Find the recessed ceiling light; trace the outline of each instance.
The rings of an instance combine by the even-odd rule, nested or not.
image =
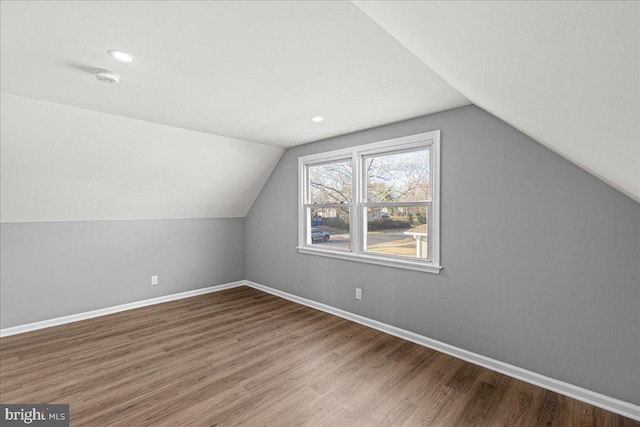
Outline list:
[[[323,121],[325,119],[321,116],[315,116],[311,118],[312,121],[318,123]]]
[[[117,50],[109,50],[108,53],[109,55],[118,60],[123,62],[130,63],[134,61],[135,59],[133,56],[125,52]]]

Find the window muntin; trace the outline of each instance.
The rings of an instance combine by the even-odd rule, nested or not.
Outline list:
[[[439,130],[417,135],[299,158],[300,205],[298,250],[302,252],[437,273],[441,269],[439,261]]]

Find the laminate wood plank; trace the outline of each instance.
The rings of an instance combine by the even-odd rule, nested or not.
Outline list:
[[[514,379],[507,379],[507,384],[504,392],[504,396],[492,417],[490,417],[486,425],[513,426],[534,426],[537,414],[536,411],[540,403],[543,389],[533,385]]]
[[[473,386],[481,373],[483,368],[476,365],[470,364],[464,364],[447,383],[446,385],[450,388],[454,389],[460,393],[465,393],[469,391]]]
[[[268,404],[267,407],[260,411],[260,416],[256,416],[255,413],[244,414],[245,416],[234,419],[231,425],[236,426],[275,426],[298,425],[292,423],[296,416],[301,413],[308,413],[310,403],[319,397],[317,392],[308,386],[301,385],[296,388],[291,396],[286,399],[279,399],[274,405]]]
[[[391,399],[385,401],[383,405],[380,406],[380,410],[373,415],[368,416],[378,425],[387,426],[399,426],[404,424],[418,409],[418,405],[407,399]]]
[[[202,399],[195,403],[191,402],[187,399],[181,401],[181,405],[172,405],[173,411],[164,411],[158,414],[153,411],[149,411],[144,415],[149,419],[145,422],[139,421],[136,425],[145,426],[143,425],[173,427],[182,425],[189,426],[205,425],[206,419],[235,403],[249,398],[250,393],[240,385],[223,390],[209,396],[208,398]]]
[[[456,424],[467,426],[482,426],[487,425],[488,419],[492,416],[493,412],[502,399],[505,392],[508,379],[504,377],[494,384],[483,381],[478,381],[469,392],[469,399],[463,410],[463,413]]]
[[[427,372],[418,377],[412,382],[415,386],[410,389],[409,399],[416,403],[421,404],[425,401],[429,400],[431,395],[433,394],[437,386],[442,384],[446,384],[464,363],[464,361],[443,354],[439,354]]]
[[[136,396],[132,399],[128,396],[115,396],[113,400],[107,401],[103,411],[96,413],[86,413],[90,417],[85,420],[88,424],[105,425],[112,423],[119,423],[133,425],[152,424],[168,414],[179,411],[186,405],[190,405],[208,399],[213,395],[230,390],[239,385],[241,381],[256,374],[272,365],[272,361],[264,360],[260,360],[249,365],[245,365],[233,372],[227,373],[213,369],[207,372],[197,371],[195,377],[189,376],[173,383],[169,382],[159,388],[161,392],[167,387],[177,392],[164,400],[161,405],[147,405],[148,395],[143,394],[147,388],[135,390],[131,395]],[[149,387],[150,393],[155,393],[163,379],[157,379],[153,387]]]
[[[293,423],[288,425],[293,426],[324,427],[346,426],[351,427],[369,427],[373,425],[369,420],[362,418],[351,413],[347,410],[338,406],[333,406],[322,412],[318,412],[314,414],[303,423]]]
[[[462,394],[448,387],[444,384],[437,384],[431,391],[426,398],[419,404],[418,408],[406,422],[402,426],[419,426],[448,425],[455,426],[454,422],[457,415],[462,408],[461,403],[464,399]]]
[[[637,422],[360,325],[244,286],[0,339],[0,400],[4,403],[37,402],[70,404],[70,421],[73,426],[209,426],[213,425],[344,426],[465,426],[640,426]]]
[[[568,398],[553,392],[545,390],[543,393],[541,403],[538,409],[538,415],[535,424],[539,426],[559,426],[568,424],[567,413],[568,415]]]
[[[418,405],[413,398],[422,382],[415,379],[422,377],[424,372],[430,369],[433,363],[437,361],[441,354],[429,349],[414,346],[408,351],[403,351],[400,358],[397,354],[390,357],[395,363],[388,370],[393,374],[382,384],[376,387],[374,392],[367,397],[366,401],[359,405],[353,412],[367,414],[370,419],[379,424],[386,425],[401,425],[417,410]]]

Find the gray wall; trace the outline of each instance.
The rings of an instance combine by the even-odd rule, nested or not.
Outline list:
[[[394,325],[480,354],[636,404],[640,402],[640,205],[476,106],[471,106],[289,149],[279,163],[245,221],[246,279]],[[437,129],[442,129],[442,263],[445,269],[438,275],[384,267],[297,253],[297,156],[320,152]],[[363,288],[363,301],[354,300],[354,287]]]
[[[14,223],[0,224],[0,327],[4,328],[146,299],[244,279],[243,218],[230,219],[206,219]],[[159,284],[151,287],[150,275],[159,274]]]

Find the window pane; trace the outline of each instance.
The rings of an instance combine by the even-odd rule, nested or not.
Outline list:
[[[309,193],[310,203],[350,203],[352,199],[352,162],[350,161],[344,161],[314,166],[309,166],[308,170],[309,180]]]
[[[415,258],[428,259],[428,227],[427,208],[423,206],[417,207],[367,207],[366,250],[368,251]]]
[[[310,243],[321,246],[337,247],[350,250],[350,208],[346,207],[327,207],[325,208],[309,208],[310,212],[308,228],[310,231]]]
[[[367,185],[367,202],[413,202],[430,200],[430,149],[421,150],[366,158],[365,162]]]

